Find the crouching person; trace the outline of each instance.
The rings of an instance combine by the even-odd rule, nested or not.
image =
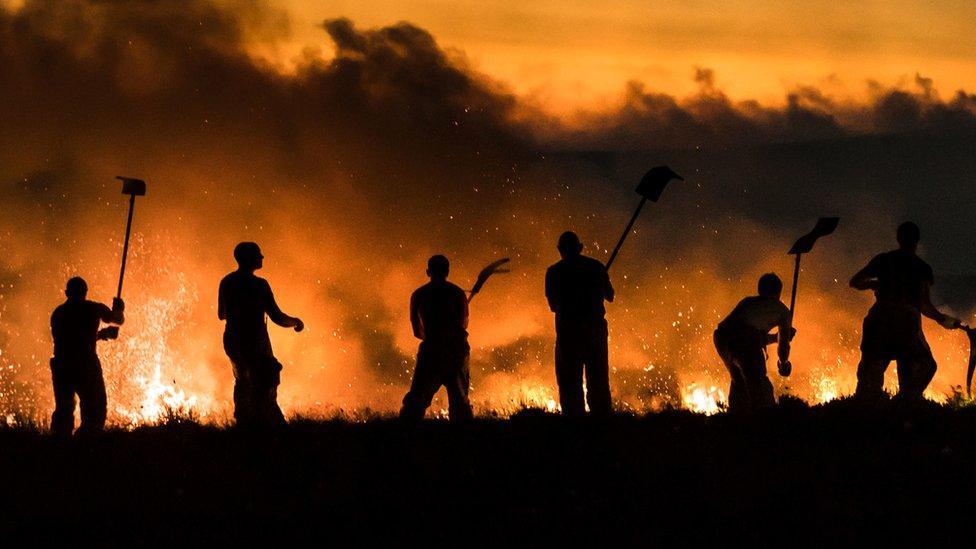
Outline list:
[[[464,421],[472,418],[472,411],[468,397],[470,380],[469,363],[470,348],[467,340],[468,312],[468,302],[464,290],[448,281],[449,267],[448,259],[441,255],[435,255],[428,260],[427,273],[431,280],[412,294],[410,302],[410,315],[414,336],[421,341],[418,352],[416,366],[410,389],[404,398],[400,416],[403,420],[418,421],[422,419],[434,396],[442,385],[446,388],[449,405],[449,417],[451,421]]]
[[[758,295],[744,298],[720,324],[714,333],[714,342],[717,350],[730,374],[729,410],[735,412],[756,410],[772,406],[775,402],[772,385],[767,375],[765,346],[770,340],[770,330],[778,327],[778,355],[781,371],[788,376],[790,343],[795,332],[790,326],[790,310],[781,302],[782,282],[777,275],[770,273],[762,276],[758,283]]]

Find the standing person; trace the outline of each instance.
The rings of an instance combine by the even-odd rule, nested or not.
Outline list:
[[[282,364],[274,357],[267,329],[266,316],[276,324],[300,332],[304,329],[304,321],[283,313],[275,301],[270,285],[265,279],[255,276],[254,272],[263,267],[263,254],[255,242],[241,242],[234,248],[234,257],[238,264],[238,269],[224,277],[219,284],[218,318],[225,321],[224,348],[233,365],[235,380],[233,396],[235,409],[234,414],[237,425],[244,427],[257,426],[270,427],[284,425],[285,420],[276,400]]]
[[[790,310],[780,301],[783,285],[781,279],[772,272],[761,276],[758,282],[758,295],[743,298],[728,316],[720,322],[713,336],[715,347],[730,373],[729,410],[733,412],[756,410],[772,406],[775,402],[772,385],[767,375],[765,346],[769,340],[769,332],[774,328],[778,328],[778,358],[781,365],[789,363],[790,342],[795,332],[790,325]]]
[[[421,341],[418,352],[416,366],[410,389],[403,400],[400,416],[404,420],[417,421],[422,419],[434,396],[442,385],[446,388],[449,406],[449,417],[451,421],[466,421],[473,417],[468,395],[470,381],[469,362],[470,348],[467,340],[468,314],[468,301],[464,290],[447,280],[449,272],[449,261],[444,255],[434,255],[428,260],[426,273],[431,281],[416,290],[410,298],[410,317],[414,336]]]
[[[81,421],[77,434],[90,434],[99,432],[104,428],[107,407],[104,381],[101,366],[96,349],[96,342],[100,339],[114,339],[118,332],[117,327],[98,330],[102,322],[119,325],[124,322],[124,303],[120,298],[115,298],[111,309],[104,304],[87,300],[88,285],[81,277],[74,277],[67,281],[65,293],[67,300],[55,309],[51,317],[51,326],[54,345],[54,356],[50,361],[55,399],[55,409],[52,415],[51,430],[54,435],[65,437],[71,435],[74,428],[75,393],[79,397]]]
[[[551,311],[555,313],[556,338],[555,359],[556,375],[562,412],[568,416],[581,416],[585,413],[583,383],[584,371],[586,379],[586,401],[592,414],[609,415],[612,410],[608,358],[608,329],[606,320],[604,301],[613,302],[614,292],[607,270],[598,260],[582,255],[583,246],[575,232],[567,231],[560,236],[557,247],[562,259],[547,270],[545,282],[545,292]]]
[[[884,395],[883,384],[885,371],[892,360],[896,360],[900,396],[912,399],[922,399],[924,390],[935,375],[937,365],[922,331],[921,315],[931,318],[947,329],[958,328],[960,320],[937,311],[930,298],[930,287],[934,282],[933,269],[916,254],[921,231],[914,222],[904,222],[897,228],[898,249],[877,255],[850,280],[850,286],[859,290],[874,290],[876,301],[864,319],[861,346],[861,360],[858,366],[856,396],[870,399]]]

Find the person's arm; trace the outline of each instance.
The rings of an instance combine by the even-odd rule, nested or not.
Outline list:
[[[615,293],[609,276],[609,272],[604,268],[604,296],[607,302],[613,302],[614,300]]]
[[[922,286],[922,296],[920,312],[925,316],[937,322],[945,328],[950,329],[958,328],[960,324],[960,320],[949,315],[945,315],[937,309],[931,301],[930,288],[931,284],[925,281]]]
[[[425,334],[422,319],[420,316],[418,298],[416,292],[411,295],[410,304],[410,318],[413,334],[418,340],[424,340]]]
[[[218,290],[218,300],[217,311],[218,319],[222,321],[226,320],[227,316],[226,313],[225,282],[221,280]]]
[[[467,297],[462,290],[460,294],[462,310],[462,327],[465,331],[468,329],[469,319],[469,306],[468,302]]]
[[[795,331],[792,327],[789,309],[784,306],[783,307],[784,311],[778,324],[778,338],[777,353],[779,362],[783,363],[788,362],[791,349],[791,344]]]
[[[119,298],[113,298],[113,305],[111,309],[103,304],[99,304],[99,312],[100,320],[106,323],[120,325],[124,324],[124,315],[125,303]]]
[[[880,255],[869,261],[869,264],[855,274],[851,279],[849,283],[850,287],[860,290],[876,290],[878,287],[878,264],[880,261]]]
[[[556,275],[551,268],[547,270],[545,280],[545,294],[551,311],[558,314],[559,306]]]
[[[271,320],[276,324],[282,327],[289,328],[294,328],[297,333],[304,329],[304,322],[298,318],[290,316],[284,313],[277,304],[270,287],[265,281],[266,288],[267,302],[266,312]]]

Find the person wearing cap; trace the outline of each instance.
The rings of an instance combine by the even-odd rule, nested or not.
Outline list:
[[[741,300],[727,317],[720,322],[713,335],[713,340],[717,351],[729,372],[731,380],[728,403],[730,412],[752,411],[772,406],[775,402],[772,384],[767,376],[765,347],[770,341],[770,331],[778,327],[778,356],[781,374],[788,375],[789,368],[790,342],[795,333],[791,326],[789,309],[780,299],[783,285],[781,279],[774,272],[760,276],[757,289],[758,295],[747,297]]]
[[[403,400],[400,418],[409,421],[421,421],[437,390],[443,385],[447,391],[449,419],[453,422],[464,421],[472,419],[472,411],[468,396],[470,381],[469,361],[470,349],[467,338],[468,316],[468,300],[464,290],[447,280],[450,267],[448,259],[442,255],[434,255],[428,259],[426,274],[431,280],[419,288],[410,297],[410,318],[414,336],[421,341],[418,351],[416,365],[410,388]]]
[[[81,420],[77,435],[99,433],[104,428],[107,410],[105,386],[101,366],[96,349],[96,342],[101,339],[114,339],[118,332],[117,328],[99,329],[101,323],[120,325],[124,322],[124,301],[115,297],[112,308],[100,303],[87,300],[88,285],[81,277],[74,277],[68,280],[65,291],[66,301],[55,309],[51,317],[51,326],[54,348],[53,356],[50,362],[55,400],[55,409],[52,415],[51,430],[54,435],[64,437],[70,436],[74,428],[75,395],[78,395]]]
[[[567,231],[560,236],[557,246],[561,260],[548,268],[545,279],[545,292],[550,309],[555,315],[556,340],[555,353],[555,368],[561,408],[564,415],[575,417],[585,414],[583,382],[584,374],[586,379],[586,401],[592,414],[606,416],[612,411],[608,358],[608,331],[604,301],[613,302],[614,292],[606,267],[598,260],[582,255],[583,246],[575,232]]]
[[[934,281],[933,269],[916,254],[921,230],[915,223],[905,222],[898,227],[896,237],[899,245],[898,249],[877,255],[849,281],[854,289],[874,291],[876,300],[864,320],[861,344],[861,360],[857,369],[856,396],[867,399],[876,399],[884,396],[884,373],[892,360],[897,361],[898,396],[909,399],[922,399],[924,391],[934,376],[937,365],[923,333],[921,319],[923,315],[937,322],[947,329],[959,328],[960,320],[942,313],[931,303],[930,288]]]
[[[263,266],[263,254],[255,242],[241,242],[234,248],[234,256],[239,268],[220,281],[218,300],[218,318],[226,322],[223,340],[225,352],[232,362],[235,381],[233,395],[235,420],[240,427],[273,427],[283,425],[285,420],[276,400],[282,366],[273,353],[267,328],[266,317],[279,326],[301,332],[304,328],[303,320],[284,314],[276,302],[268,281],[253,274]]]

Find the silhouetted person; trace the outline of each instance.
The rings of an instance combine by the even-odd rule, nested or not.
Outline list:
[[[86,299],[88,290],[87,284],[81,277],[74,277],[67,281],[65,293],[67,300],[56,308],[51,317],[51,326],[54,345],[54,355],[50,362],[51,366],[55,400],[55,409],[52,415],[51,432],[58,436],[70,436],[74,428],[75,393],[79,397],[81,421],[77,434],[90,434],[103,430],[106,419],[106,394],[101,366],[96,350],[96,342],[100,339],[114,339],[118,334],[117,328],[99,329],[101,322],[120,325],[124,322],[124,302],[115,297],[112,309],[103,304]]]
[[[238,427],[271,427],[283,425],[285,420],[276,400],[282,364],[274,357],[267,329],[266,315],[276,324],[300,332],[305,328],[301,319],[284,314],[276,303],[269,283],[253,273],[263,266],[263,256],[257,244],[252,242],[242,242],[235,247],[234,254],[238,269],[224,277],[219,285],[218,318],[225,321],[224,348],[233,365],[235,380],[233,397],[235,407],[234,414]]]
[[[575,233],[568,231],[560,236],[557,246],[562,259],[547,270],[545,282],[545,292],[550,308],[555,314],[556,336],[555,361],[556,375],[562,411],[566,416],[581,416],[585,413],[583,383],[584,371],[586,379],[586,401],[591,412],[598,415],[609,415],[612,407],[609,379],[608,352],[608,329],[606,320],[604,301],[613,302],[614,292],[605,266],[597,260],[582,255],[583,245]]]
[[[881,397],[884,393],[883,389],[884,373],[892,360],[896,360],[900,396],[920,400],[925,389],[934,376],[937,366],[922,330],[921,316],[925,315],[950,330],[959,326],[959,320],[939,312],[931,302],[930,287],[934,282],[933,269],[916,254],[920,233],[919,226],[908,221],[899,226],[897,232],[898,249],[875,256],[867,266],[852,277],[850,286],[859,290],[873,290],[877,299],[863,322],[861,349],[861,360],[858,366],[856,395],[868,399]]]
[[[473,416],[468,397],[470,380],[469,363],[470,348],[467,340],[468,312],[468,300],[463,289],[446,280],[450,270],[448,259],[441,255],[435,255],[428,260],[427,271],[430,281],[416,290],[410,299],[410,317],[414,336],[421,341],[418,352],[416,366],[410,389],[403,400],[400,417],[406,420],[417,421],[422,419],[434,396],[442,385],[447,389],[450,421],[465,421]]]
[[[790,310],[780,300],[783,284],[777,275],[768,272],[758,280],[758,295],[743,298],[728,316],[720,322],[713,336],[715,346],[730,374],[729,410],[735,412],[755,410],[771,406],[775,403],[772,385],[767,375],[765,346],[769,341],[769,333],[774,328],[778,328],[778,357],[781,364],[789,361],[790,343],[794,331],[790,326]]]

